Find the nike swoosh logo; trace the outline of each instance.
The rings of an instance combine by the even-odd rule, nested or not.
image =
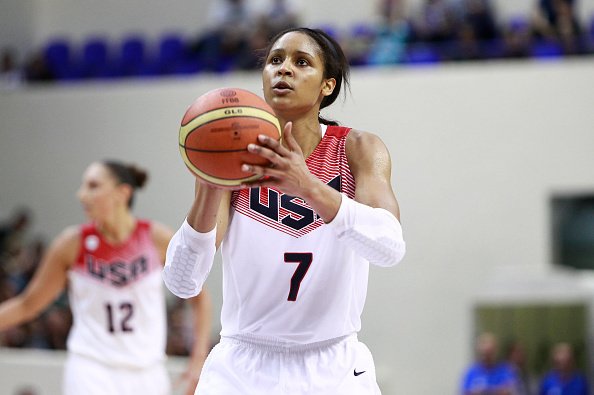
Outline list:
[[[355,368],[354,370],[354,376],[358,376],[366,372],[367,371],[363,371],[357,372]]]

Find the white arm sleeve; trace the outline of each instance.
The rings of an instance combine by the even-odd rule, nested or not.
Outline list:
[[[162,273],[163,280],[168,289],[175,295],[181,298],[189,298],[199,294],[212,266],[216,249],[215,245],[216,237],[216,227],[212,230],[206,233],[200,233],[193,229],[188,223],[186,219],[182,225],[174,235],[170,241],[167,249],[165,266]]]
[[[372,264],[384,267],[394,266],[401,261],[405,254],[406,249],[401,226],[397,218],[387,210],[380,208],[373,208],[349,198],[343,194],[340,208],[335,218],[328,224],[337,234],[338,239]]]

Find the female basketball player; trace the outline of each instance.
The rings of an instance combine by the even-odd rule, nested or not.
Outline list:
[[[166,325],[165,297],[161,277],[161,271],[168,242],[173,232],[165,226],[156,222],[138,219],[131,212],[135,190],[143,186],[147,177],[146,171],[117,162],[92,163],[85,171],[78,195],[90,223],[67,228],[54,240],[30,284],[22,294],[0,305],[0,330],[22,323],[37,316],[58,296],[68,283],[70,302],[74,322],[68,337],[69,356],[65,365],[64,382],[64,395],[105,395],[170,394],[169,380],[164,364],[165,357]],[[204,292],[192,300],[193,312],[196,320],[193,353],[185,377],[190,380],[188,392],[193,394],[203,362],[208,352],[210,318],[210,299]]]
[[[250,151],[270,160],[270,168],[246,163],[243,167],[246,172],[263,175],[261,180],[231,193],[197,181],[195,199],[186,220],[170,242],[163,274],[168,288],[179,297],[189,297],[199,292],[211,267],[215,248],[221,243],[224,276],[221,341],[207,358],[196,393],[201,395],[262,394],[379,394],[373,359],[367,347],[356,339],[367,288],[369,264],[392,266],[402,260],[405,250],[399,219],[398,204],[391,186],[391,159],[385,144],[373,134],[336,125],[319,117],[319,110],[333,103],[348,80],[348,64],[339,45],[322,31],[299,28],[286,31],[275,37],[268,48],[262,75],[264,95],[284,127],[283,144],[261,135],[258,144],[249,145]]]

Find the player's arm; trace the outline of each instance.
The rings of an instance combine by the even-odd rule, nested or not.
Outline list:
[[[390,155],[386,147],[379,137],[370,133],[353,130],[349,133],[346,148],[349,165],[356,182],[355,200],[361,203],[374,208],[381,208],[391,212],[399,221],[400,217],[399,206],[392,187],[391,180],[391,174],[392,164]]]
[[[174,233],[171,228],[161,223],[152,220],[151,225],[151,235],[153,243],[158,252],[160,261],[164,264],[166,256],[167,247]]]
[[[380,266],[392,266],[401,261],[405,253],[405,245],[399,220],[400,214],[398,203],[391,185],[391,160],[388,150],[380,138],[370,133],[352,130],[347,138],[346,149],[349,166],[356,182],[355,200],[352,200],[343,194],[339,210],[329,225],[335,230],[339,239],[373,264]]]
[[[44,256],[39,267],[31,281],[23,292],[17,296],[6,301],[0,305],[0,331],[28,321],[34,318],[52,302],[58,297],[65,287],[67,279],[67,272],[74,261],[80,244],[80,236],[77,228],[73,227],[65,230],[52,242]]]
[[[187,383],[187,395],[193,395],[196,387],[201,370],[210,348],[210,333],[212,318],[212,305],[210,296],[206,288],[203,288],[201,292],[196,296],[188,299],[192,312],[193,336],[194,341],[190,356],[190,361],[185,371],[182,375],[181,380]],[[174,234],[170,228],[157,222],[153,222],[151,228],[153,241],[163,262],[165,262],[167,248],[170,241]]]
[[[188,299],[188,302],[192,309],[193,335],[193,343],[189,363],[183,375],[183,379],[187,380],[186,395],[193,395],[196,388],[201,371],[207,356],[210,350],[210,338],[212,310],[212,305],[210,295],[205,287],[198,296]]]
[[[284,145],[266,136],[259,136],[260,145],[250,144],[247,150],[269,160],[273,166],[260,166],[245,164],[244,170],[265,176],[249,186],[275,186],[288,195],[302,197],[309,205],[334,231],[339,239],[371,263],[380,266],[391,266],[400,262],[405,252],[405,245],[399,220],[399,209],[391,184],[391,161],[387,148],[377,136],[353,130],[349,134],[346,148],[349,165],[357,183],[355,199],[351,199],[335,190],[310,173],[307,167],[302,150],[293,136],[291,123],[286,123],[283,134]]]
[[[166,255],[166,262],[163,272],[163,279],[169,290],[178,297],[187,298],[195,296],[199,294],[212,266],[216,250],[224,237],[229,222],[229,213],[230,191],[224,190],[202,183],[196,179],[195,199],[186,218],[169,243]]]

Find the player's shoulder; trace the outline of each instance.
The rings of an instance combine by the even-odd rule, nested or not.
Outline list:
[[[62,261],[70,263],[72,262],[78,253],[81,245],[81,225],[73,225],[65,228],[54,238],[50,246],[50,250],[53,256],[61,257]]]
[[[54,244],[64,245],[65,246],[79,243],[81,238],[81,233],[82,225],[72,225],[63,229],[54,240]]]
[[[357,129],[350,129],[346,143],[347,155],[350,157],[356,157],[360,155],[365,155],[383,153],[388,153],[385,145],[381,138],[376,134],[371,132]]]
[[[169,226],[157,221],[152,221],[144,220],[150,228],[151,235],[153,240],[157,243],[165,241],[169,241],[173,234],[173,230]]]
[[[391,157],[386,146],[379,136],[373,133],[356,129],[352,129],[346,142],[346,155],[351,171],[356,179],[361,172],[367,172],[373,169],[389,169],[391,166]]]
[[[348,137],[347,141],[353,141],[353,142],[366,144],[373,143],[382,142],[381,138],[376,134],[372,132],[353,128],[351,128]]]
[[[174,233],[172,229],[168,226],[164,224],[157,221],[150,221],[150,227],[151,239],[154,246],[158,252],[161,257],[163,263],[165,258],[166,251],[169,243]]]

